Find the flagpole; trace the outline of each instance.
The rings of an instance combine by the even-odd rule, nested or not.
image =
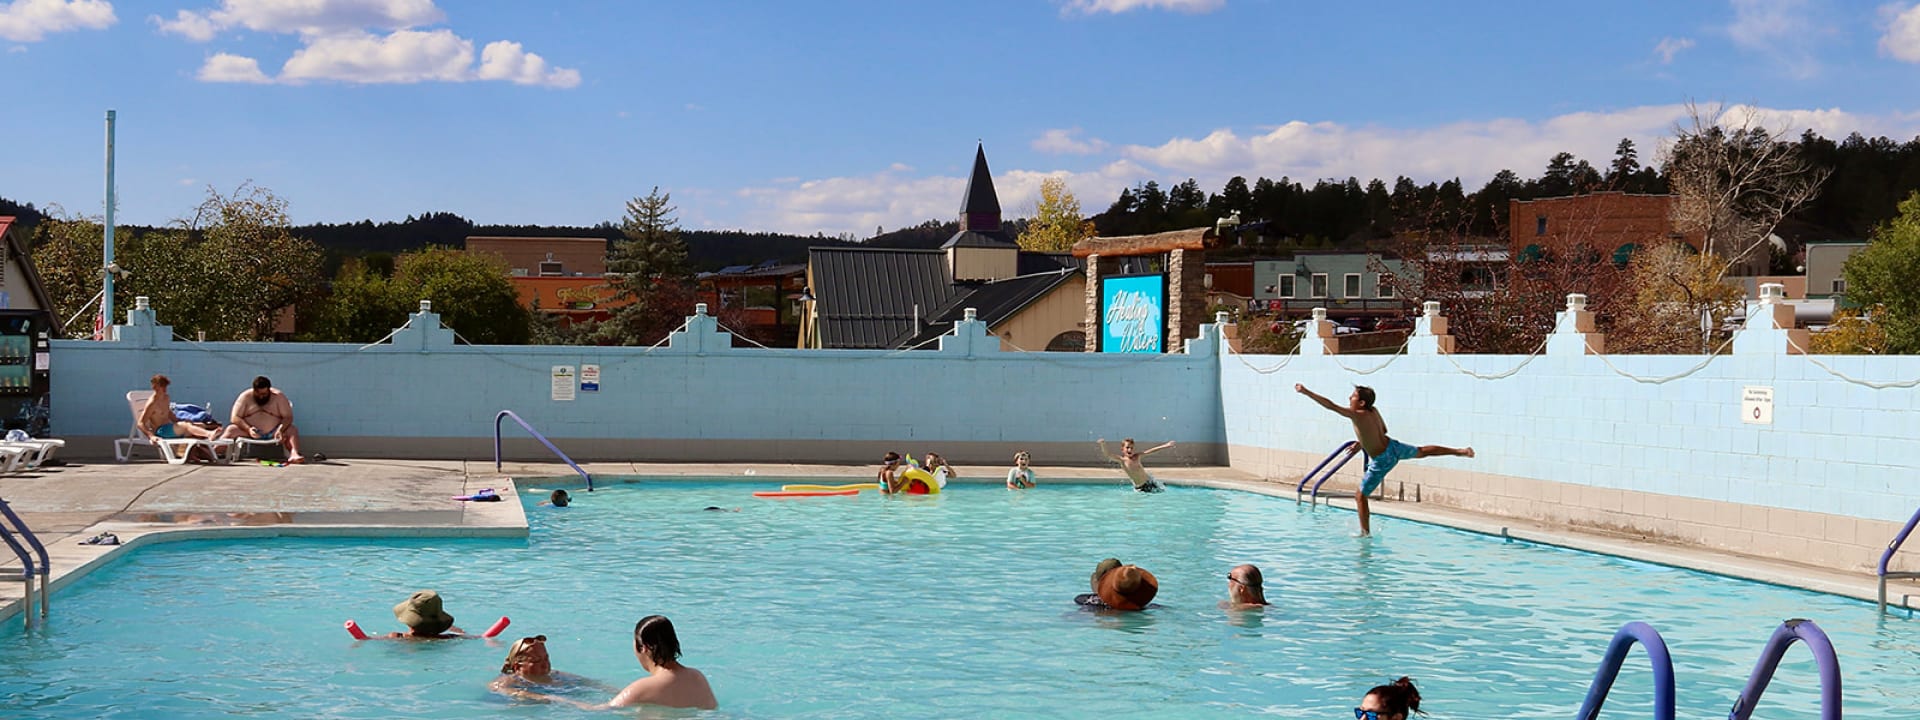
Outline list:
[[[96,339],[105,339],[104,334],[113,323],[113,307],[115,222],[116,199],[115,194],[115,135],[116,111],[106,110],[106,167],[105,212],[102,273],[103,281],[101,312]]]

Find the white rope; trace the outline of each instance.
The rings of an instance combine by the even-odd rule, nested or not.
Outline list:
[[[1732,343],[1733,339],[1729,338],[1726,342],[1693,367],[1676,374],[1658,377],[1648,376],[1637,376],[1623,370],[1611,363],[1606,354],[1600,354],[1596,355],[1608,368],[1617,374],[1639,383],[1648,384],[1662,384],[1689,376],[1705,368],[1721,355]]]
[[[725,331],[736,338],[742,339],[762,349],[772,350],[773,349],[760,343],[749,336],[734,330],[721,323],[716,318],[715,323],[718,328]]]
[[[1297,343],[1295,349],[1286,355],[1284,359],[1272,367],[1263,369],[1255,366],[1247,360],[1244,353],[1233,352],[1229,351],[1233,355],[1248,369],[1258,374],[1266,375],[1275,373],[1287,366],[1295,359],[1300,357],[1299,347]]]
[[[1410,345],[1412,337],[1410,332],[1398,350],[1384,363],[1374,368],[1366,370],[1355,370],[1346,365],[1339,359],[1339,355],[1332,355],[1333,361],[1336,365],[1350,373],[1361,375],[1369,375],[1380,371],[1391,365],[1406,353]]]
[[[1492,374],[1483,374],[1468,370],[1459,364],[1452,353],[1443,353],[1442,357],[1446,358],[1458,371],[1480,380],[1498,380],[1513,376],[1543,354],[1552,333],[1548,333],[1548,340],[1543,340],[1538,348],[1531,353],[1516,366],[1504,372]]]
[[[1907,389],[1920,386],[1920,379],[1901,381],[1882,382],[1857,379],[1839,371],[1823,362],[1807,348],[1801,346],[1793,340],[1790,333],[1787,337],[1789,346],[1800,351],[1802,355],[1811,363],[1837,378],[1850,383],[1873,389]]]

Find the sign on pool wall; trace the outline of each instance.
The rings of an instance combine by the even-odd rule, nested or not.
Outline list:
[[[1100,352],[1121,353],[1158,353],[1163,351],[1165,328],[1165,278],[1163,274],[1106,278],[1102,280],[1101,297]]]

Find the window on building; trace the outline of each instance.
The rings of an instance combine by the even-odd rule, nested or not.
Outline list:
[[[1536,219],[1536,235],[1543,236],[1547,233],[1547,220],[1546,216],[1538,216]]]
[[[1393,285],[1394,279],[1393,275],[1383,273],[1377,275],[1376,297],[1383,299],[1390,299],[1395,298],[1395,294]]]
[[[1831,281],[1832,287],[1832,293],[1837,294],[1841,294],[1845,292],[1845,280],[1837,278]]]
[[[1279,276],[1277,286],[1277,297],[1282,298],[1291,299],[1296,297],[1296,276],[1289,274]]]
[[[1310,298],[1323,298],[1327,296],[1328,292],[1328,275],[1323,273],[1316,273],[1311,276],[1310,283]]]
[[[563,267],[561,262],[548,260],[539,263],[539,275],[545,277],[559,276],[563,275]]]
[[[1343,298],[1357,298],[1361,297],[1362,284],[1361,281],[1362,276],[1358,273],[1346,273],[1343,278]]]

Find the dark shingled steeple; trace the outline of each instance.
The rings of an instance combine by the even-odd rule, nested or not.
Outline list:
[[[972,231],[991,234],[996,234],[1002,231],[1001,207],[993,184],[982,144],[978,147],[960,213],[959,226],[961,232]]]

